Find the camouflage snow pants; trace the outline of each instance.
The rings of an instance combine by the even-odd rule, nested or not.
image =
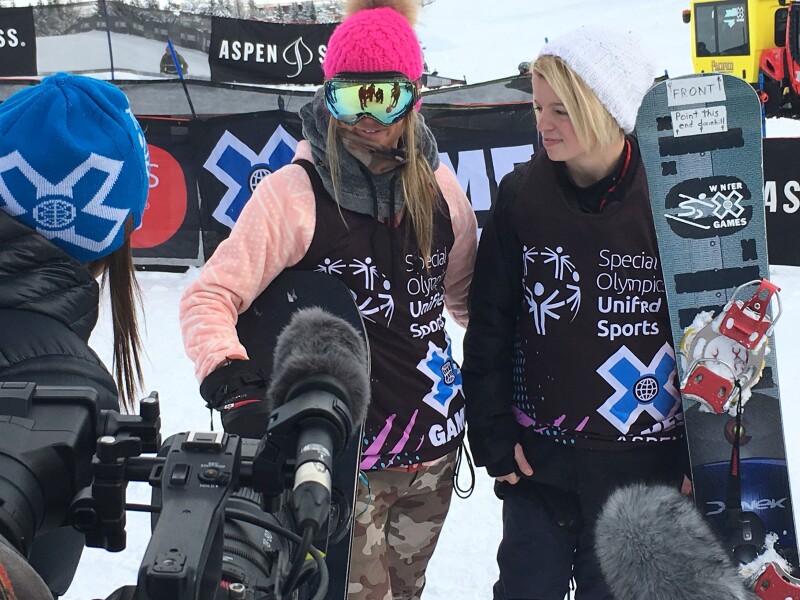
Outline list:
[[[455,453],[452,453],[416,471],[392,470],[376,470],[367,472],[369,487],[359,480],[356,506],[348,591],[348,600],[418,600],[424,587],[426,566],[432,556],[450,504],[454,477]]]

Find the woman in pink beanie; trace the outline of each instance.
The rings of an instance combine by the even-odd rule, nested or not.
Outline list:
[[[445,328],[444,307],[458,324],[466,325],[468,292],[477,243],[475,216],[453,173],[439,161],[437,144],[418,112],[423,62],[421,48],[412,26],[420,4],[417,0],[348,0],[347,17],[331,36],[323,65],[326,81],[313,100],[300,110],[305,140],[299,143],[293,163],[262,179],[232,231],[185,293],[181,303],[181,322],[187,354],[194,360],[204,399],[222,412],[227,430],[259,438],[266,426],[265,386],[236,335],[236,319],[284,268],[330,272],[349,287],[362,314],[370,340],[372,396],[362,442],[361,469],[350,570],[349,597],[358,600],[419,598],[425,583],[425,572],[449,508],[456,458],[464,436],[464,404],[460,375]]]
[[[464,344],[464,379],[470,443],[476,462],[495,478],[495,491],[503,501],[503,537],[498,552],[499,579],[494,587],[494,600],[563,600],[575,580],[577,600],[610,600],[615,597],[605,582],[594,549],[594,524],[605,500],[616,487],[638,480],[680,486],[688,465],[667,306],[645,175],[633,131],[640,102],[653,82],[654,71],[633,35],[585,26],[547,44],[531,67],[535,112],[542,145],[533,158],[502,179],[489,222],[483,229],[470,300],[470,321]]]

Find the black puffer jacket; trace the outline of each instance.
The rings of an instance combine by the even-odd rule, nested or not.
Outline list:
[[[96,389],[100,398],[100,408],[113,409],[118,408],[117,390],[111,375],[87,343],[98,316],[99,286],[86,267],[77,262],[46,238],[0,210],[0,381],[32,381],[42,385],[90,386]]]

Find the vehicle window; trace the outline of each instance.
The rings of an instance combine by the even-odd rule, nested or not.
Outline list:
[[[779,8],[775,14],[775,34],[774,45],[781,48],[784,44],[786,39],[786,32],[788,13],[788,8]]]
[[[696,51],[697,56],[720,56],[743,55],[749,54],[749,39],[748,30],[747,7],[745,2],[726,2],[695,5],[695,15]]]
[[[797,9],[797,5],[793,4],[792,7],[792,13],[790,21],[790,26],[789,39],[792,47],[787,49],[790,53],[790,55],[796,63],[800,57],[799,50],[800,52],[800,26],[798,26],[798,19],[800,19],[800,10]]]

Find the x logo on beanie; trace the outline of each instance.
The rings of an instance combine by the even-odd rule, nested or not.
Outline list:
[[[112,84],[87,77],[58,73],[14,94],[0,105],[0,209],[48,238],[78,261],[87,262],[102,258],[123,245],[125,238],[125,223],[129,218],[134,228],[140,226],[149,189],[149,155],[147,143],[125,95]]]
[[[30,213],[25,220],[32,219],[38,230],[50,239],[58,239],[75,248],[69,253],[79,260],[91,260],[94,255],[102,255],[115,239],[130,211],[105,204],[122,170],[123,162],[91,153],[85,161],[77,166],[59,182],[52,182],[33,168],[17,150],[7,155],[0,157],[0,197],[5,203],[7,212],[16,217]],[[29,203],[29,198],[35,198],[35,203]]]

